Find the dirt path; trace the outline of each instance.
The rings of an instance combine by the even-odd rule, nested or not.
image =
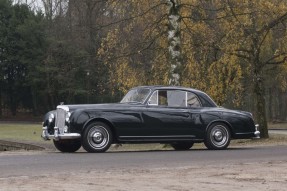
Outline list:
[[[266,163],[258,163],[232,164],[215,166],[211,165],[205,165],[193,167],[163,168],[154,168],[148,169],[144,168],[124,169],[115,169],[107,171],[89,171],[77,173],[57,174],[33,177],[27,177],[29,176],[2,178],[0,180],[0,190],[6,191],[23,190],[36,191],[44,189],[47,190],[66,191],[71,190],[116,190],[120,191],[143,190],[160,190],[187,191],[191,190],[214,191],[230,190],[259,191],[282,191],[287,190],[287,160],[285,161],[273,161]]]

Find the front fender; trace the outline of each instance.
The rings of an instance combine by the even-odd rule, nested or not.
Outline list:
[[[51,114],[55,114],[53,115],[56,116],[56,110],[51,110],[53,111],[48,111],[50,112],[46,113],[43,119],[43,127],[47,127],[47,129],[49,133],[53,133],[54,132],[55,120],[55,119],[51,122],[49,122],[49,117]]]
[[[82,110],[77,110],[79,111],[74,111],[71,116],[71,125],[70,127],[72,132],[82,133],[85,128],[92,122],[96,121],[100,121],[106,123],[113,128],[114,126],[114,125],[110,119],[109,119],[105,116],[103,116],[101,112],[90,112]]]
[[[82,110],[77,110],[73,112],[72,113],[70,117],[70,131],[73,132],[81,133],[84,126],[88,120],[90,120],[91,117],[90,117],[89,113],[86,112]]]

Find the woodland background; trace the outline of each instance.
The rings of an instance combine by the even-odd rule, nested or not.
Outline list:
[[[62,101],[66,104],[112,102],[119,101],[130,88],[139,85],[174,85],[171,81],[173,69],[172,41],[170,37],[173,27],[177,26],[176,35],[176,49],[179,63],[175,71],[180,77],[177,84],[202,90],[211,96],[220,106],[253,112],[260,125],[267,129],[266,119],[270,122],[281,122],[287,120],[287,35],[286,31],[287,17],[287,0],[281,0],[116,0],[50,0],[20,1],[0,0],[0,119],[25,112],[38,116],[53,109]],[[177,18],[176,23],[172,23],[171,18]]]

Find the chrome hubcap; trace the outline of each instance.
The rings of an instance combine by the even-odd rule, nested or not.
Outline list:
[[[105,147],[109,142],[110,137],[108,132],[105,127],[101,126],[95,126],[91,128],[88,133],[88,143],[95,149],[101,149]]]
[[[222,141],[223,137],[223,135],[221,131],[216,131],[214,134],[214,139],[217,141]]]
[[[102,141],[103,137],[102,133],[98,132],[97,132],[93,134],[93,141],[97,143],[100,143]]]
[[[227,128],[226,130],[226,127],[221,125],[217,125],[213,127],[210,134],[210,137],[212,144],[216,146],[217,147],[223,147],[228,143],[229,139],[229,133]]]

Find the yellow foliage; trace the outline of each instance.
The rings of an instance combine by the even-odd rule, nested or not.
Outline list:
[[[213,97],[214,97],[218,104],[222,105],[227,98],[231,98],[229,96],[233,95],[232,97],[232,101],[236,106],[240,105],[242,90],[241,80],[242,76],[242,71],[239,63],[238,62],[238,58],[234,56],[228,56],[226,55],[219,60],[219,61],[212,63],[208,71],[209,72],[208,81],[209,79],[210,88],[206,91]]]
[[[181,15],[183,17],[180,24],[182,45],[181,46],[183,63],[182,68],[181,85],[194,88],[205,91],[214,98],[219,105],[225,104],[226,100],[231,100],[235,106],[240,105],[242,100],[243,84],[244,76],[249,78],[252,74],[253,66],[244,59],[251,46],[253,35],[246,35],[251,31],[266,25],[267,21],[274,19],[286,12],[287,8],[287,3],[283,1],[272,1],[260,0],[256,1],[234,0],[227,1],[215,0],[206,2],[197,0],[182,0]],[[167,39],[167,8],[163,1],[159,0],[148,0],[144,1],[134,0],[129,0],[125,3],[111,0],[108,4],[112,7],[119,19],[132,18],[126,22],[119,23],[119,25],[108,31],[99,48],[98,55],[106,66],[109,68],[109,82],[111,90],[125,92],[131,87],[139,85],[167,85],[169,80],[169,70],[167,48],[168,44]],[[271,31],[264,37],[259,58],[264,61],[281,52],[273,49],[284,49],[287,53],[287,34],[280,34],[285,37],[283,41],[274,42],[274,35],[279,35]],[[287,67],[284,66],[277,78],[281,85],[282,89],[287,90]],[[218,20],[210,21],[209,19],[211,13]],[[194,15],[204,19],[202,20],[190,19]],[[233,53],[238,53],[243,57],[238,57]],[[281,46],[274,48],[274,43]],[[279,56],[277,60],[282,59]],[[237,51],[241,49],[245,51]]]

